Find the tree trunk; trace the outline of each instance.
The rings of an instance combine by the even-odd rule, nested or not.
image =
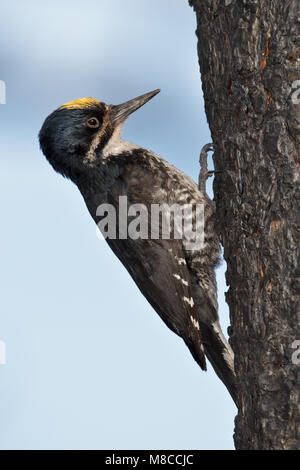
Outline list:
[[[300,449],[299,389],[300,379],[299,357],[294,348],[299,347],[300,281],[300,194],[299,190],[300,108],[300,0],[189,0],[197,15],[198,52],[207,117],[216,149],[214,156],[216,175],[214,183],[215,198],[220,237],[228,267],[226,276],[229,289],[227,296],[231,316],[230,341],[234,351],[238,386],[238,413],[235,430],[235,444],[237,449]]]

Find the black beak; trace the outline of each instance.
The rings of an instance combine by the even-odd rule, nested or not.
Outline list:
[[[111,120],[115,123],[120,123],[124,122],[127,117],[142,106],[157,94],[160,92],[160,88],[155,90],[147,93],[126,102],[119,105],[113,106],[111,108]]]

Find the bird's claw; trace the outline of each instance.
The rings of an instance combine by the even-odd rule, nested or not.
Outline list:
[[[212,143],[208,143],[202,147],[200,154],[199,162],[200,164],[200,170],[198,184],[199,190],[204,194],[206,194],[206,180],[214,174],[214,171],[208,171],[207,168],[207,152],[209,151],[213,151],[216,149],[216,145]]]

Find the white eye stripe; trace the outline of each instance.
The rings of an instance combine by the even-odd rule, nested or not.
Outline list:
[[[92,164],[93,163],[96,161],[96,156],[95,151],[100,142],[102,135],[102,130],[100,130],[94,136],[89,149],[85,157],[84,162]]]

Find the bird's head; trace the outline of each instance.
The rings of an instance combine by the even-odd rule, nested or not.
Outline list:
[[[158,93],[161,90],[155,90],[118,105],[109,105],[92,98],[84,98],[69,102],[61,106],[47,117],[39,133],[40,146],[44,154],[55,170],[65,176],[74,180],[88,168],[92,166],[96,166],[101,160],[102,151],[112,137],[116,129],[118,129],[130,114],[137,110]]]

